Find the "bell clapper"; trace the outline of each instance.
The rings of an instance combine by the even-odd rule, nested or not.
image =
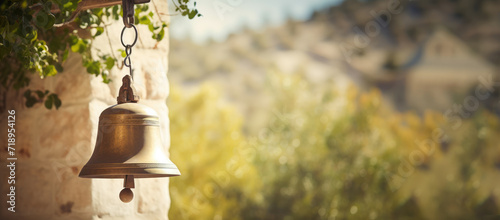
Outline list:
[[[134,197],[133,193],[131,189],[135,187],[134,182],[134,176],[132,175],[126,175],[124,181],[124,189],[122,190],[121,191],[119,195],[120,199],[122,202],[126,203],[130,202],[133,198]]]

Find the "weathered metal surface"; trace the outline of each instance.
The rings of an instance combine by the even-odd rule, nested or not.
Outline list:
[[[138,99],[131,86],[133,82],[128,74],[123,79],[123,85],[120,90],[120,95],[118,98],[118,104],[110,107],[103,111],[99,118],[99,125],[96,143],[93,154],[88,162],[82,169],[79,176],[85,178],[124,178],[128,175],[138,178],[180,176],[178,168],[169,160],[164,151],[164,147],[162,143],[159,120],[157,113],[151,108],[141,104],[135,103]]]

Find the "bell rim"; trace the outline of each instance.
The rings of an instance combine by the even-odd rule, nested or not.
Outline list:
[[[132,175],[136,179],[155,178],[161,178],[172,177],[181,176],[181,174],[139,174],[135,173],[134,174],[130,174],[110,175],[87,175],[79,176],[79,178],[92,179],[124,179],[126,175],[130,176]]]
[[[79,174],[79,177],[84,178],[123,178],[127,175],[132,175],[136,178],[148,178],[165,177],[169,177],[180,176],[181,174],[178,168],[174,164],[158,163],[100,163],[96,164],[88,164],[83,167]]]

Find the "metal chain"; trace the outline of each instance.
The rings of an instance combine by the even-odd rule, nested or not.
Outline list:
[[[127,30],[127,26],[125,26],[122,30],[120,40],[121,38],[121,43],[125,48],[126,57],[124,58],[123,62],[124,66],[128,67],[130,70],[130,75],[133,79],[132,63],[131,61],[132,47],[136,44],[138,36],[137,28],[132,24],[129,25],[134,29],[135,35],[134,40],[132,44],[125,44],[123,40],[123,36],[125,31],[126,28]]]

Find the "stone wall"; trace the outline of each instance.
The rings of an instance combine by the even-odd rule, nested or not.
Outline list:
[[[41,80],[34,74],[29,89],[49,90],[58,94],[64,104],[57,110],[48,110],[40,103],[31,108],[24,108],[23,91],[11,91],[8,95],[7,108],[16,110],[16,157],[16,213],[7,210],[8,179],[7,156],[7,112],[1,112],[0,125],[1,132],[0,140],[4,143],[0,155],[0,179],[1,185],[0,219],[146,219],[150,220],[167,218],[170,201],[168,190],[168,178],[136,179],[134,192],[135,198],[129,203],[122,203],[118,196],[123,186],[123,179],[84,179],[78,177],[79,172],[89,158],[94,148],[97,132],[99,115],[105,108],[115,104],[122,77],[129,72],[127,68],[120,69],[114,68],[110,73],[112,82],[108,84],[102,83],[102,79],[86,73],[78,54],[71,54],[64,66],[64,72],[56,76]],[[169,89],[166,75],[168,63],[168,36],[159,45],[152,38],[147,26],[138,25],[139,39],[132,53],[135,83],[141,97],[141,103],[155,109],[160,117],[163,143],[168,153],[169,141],[169,131],[168,110],[166,104]],[[113,51],[121,63],[122,58],[115,50],[123,48],[119,39],[123,24],[121,20],[108,26],[108,31],[95,40],[94,47],[105,53]],[[153,0],[159,12],[167,12],[167,1]],[[153,10],[153,3],[148,3]],[[164,21],[169,18],[161,17]]]

